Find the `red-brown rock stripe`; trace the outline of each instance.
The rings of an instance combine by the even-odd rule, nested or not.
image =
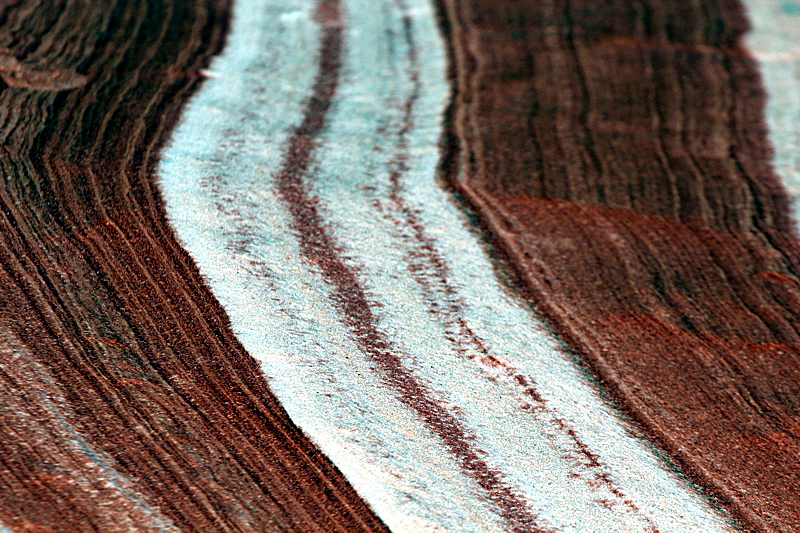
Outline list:
[[[384,527],[341,476],[292,423],[269,390],[261,372],[232,334],[227,318],[169,229],[153,178],[159,150],[175,124],[183,103],[199,85],[201,70],[221,47],[228,19],[228,2],[59,3],[34,5],[24,2],[0,7],[2,62],[0,74],[7,83],[0,89],[1,181],[0,192],[0,319],[3,342],[3,399],[0,477],[0,523],[10,530],[69,531],[385,531]]]
[[[450,184],[479,215],[506,264],[533,303],[614,396],[689,475],[754,531],[792,531],[800,527],[797,495],[799,386],[797,240],[788,212],[786,195],[771,170],[763,116],[763,95],[755,65],[740,41],[746,22],[739,2],[615,2],[598,6],[569,0],[531,3],[446,0],[441,3],[449,25],[456,89],[451,130],[459,156],[447,167]]]

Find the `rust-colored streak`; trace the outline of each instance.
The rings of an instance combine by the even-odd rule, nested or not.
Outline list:
[[[747,25],[741,4],[731,0],[606,2],[551,0],[540,2],[440,0],[440,17],[449,41],[455,96],[450,113],[443,170],[449,185],[475,213],[518,286],[615,397],[677,464],[752,531],[800,531],[800,392],[800,248],[788,212],[787,196],[769,166],[770,152],[763,119],[764,97],[754,61],[740,43]]]
[[[295,426],[267,387],[258,365],[233,337],[227,317],[170,231],[153,178],[159,150],[176,122],[181,106],[198,86],[202,69],[222,46],[228,22],[228,1],[6,3],[1,7],[0,60],[0,131],[0,380],[0,523],[15,531],[383,531],[387,530],[331,464]]]

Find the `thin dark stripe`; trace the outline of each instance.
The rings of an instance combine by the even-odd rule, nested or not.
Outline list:
[[[386,215],[395,225],[411,232],[404,233],[406,242],[415,250],[408,255],[409,270],[427,298],[430,313],[435,314],[439,320],[443,320],[446,330],[445,336],[457,352],[475,364],[502,369],[513,385],[521,388],[523,392],[534,404],[523,407],[533,416],[551,422],[572,442],[575,454],[568,455],[573,461],[572,475],[576,478],[583,478],[585,469],[590,471],[590,484],[606,489],[623,505],[649,523],[649,532],[658,533],[655,523],[640,510],[636,504],[625,495],[621,487],[614,481],[604,461],[583,442],[573,428],[550,407],[547,402],[538,392],[535,380],[529,376],[524,376],[515,368],[506,362],[502,362],[490,354],[490,348],[482,338],[476,334],[466,319],[463,300],[450,280],[450,272],[446,262],[437,249],[435,240],[427,235],[423,224],[413,209],[407,205],[403,196],[403,181],[407,168],[408,150],[406,136],[413,127],[413,116],[418,99],[423,88],[419,78],[419,68],[412,19],[407,15],[403,19],[404,38],[408,49],[407,59],[409,66],[406,73],[412,89],[403,105],[402,125],[394,135],[395,155],[388,163],[390,188],[389,199],[393,207]],[[597,505],[609,504],[604,500],[598,500]],[[400,217],[392,215],[391,211],[396,211]],[[403,3],[397,0],[397,4],[404,8]]]
[[[524,499],[503,482],[501,474],[489,467],[470,443],[471,436],[459,421],[433,399],[429,391],[402,364],[393,347],[380,330],[364,290],[352,269],[344,263],[339,250],[320,213],[318,198],[309,194],[305,181],[319,143],[318,138],[327,125],[327,115],[338,87],[344,47],[341,6],[338,0],[322,0],[318,3],[317,16],[321,29],[319,70],[313,88],[312,95],[305,109],[303,120],[290,136],[287,152],[279,172],[275,177],[280,195],[292,216],[294,228],[298,236],[302,254],[319,269],[323,277],[333,288],[331,299],[342,314],[342,320],[360,346],[381,372],[386,383],[396,392],[403,403],[416,412],[426,424],[445,444],[448,450],[455,456],[464,472],[483,488],[489,501],[495,505],[513,532],[543,532]]]

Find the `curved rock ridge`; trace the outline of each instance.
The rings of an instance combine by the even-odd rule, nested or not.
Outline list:
[[[435,7],[426,1],[321,0],[314,6],[298,1],[237,2],[234,27],[224,53],[208,67],[208,81],[188,106],[158,169],[170,222],[230,317],[236,334],[261,367],[293,421],[321,448],[392,531],[733,531],[736,527],[661,459],[599,394],[594,384],[531,309],[503,286],[471,221],[436,179],[448,92],[446,48],[438,32]]]
[[[387,531],[334,467],[292,423],[269,389],[257,364],[240,346],[222,309],[204,285],[198,270],[171,234],[153,178],[160,149],[176,123],[181,107],[198,87],[211,57],[222,48],[231,6],[225,1],[26,1],[0,4],[0,225],[0,530],[18,532]]]
[[[743,37],[749,26],[742,4],[733,0],[612,2],[600,4],[577,0],[551,0],[540,2],[441,0],[440,5],[450,38],[456,96],[449,118],[447,180],[486,231],[494,253],[504,261],[504,271],[616,401],[694,482],[699,483],[751,531],[796,531],[800,529],[800,424],[800,258],[796,228],[790,216],[788,194],[774,173],[764,117],[765,98],[756,60],[744,46]],[[795,3],[752,3],[752,12],[760,18],[757,57],[771,60],[762,64],[769,88],[779,77],[783,88],[767,114],[776,126],[777,168],[795,174],[797,128],[778,115],[795,109],[796,74],[776,74],[785,60],[795,72]]]

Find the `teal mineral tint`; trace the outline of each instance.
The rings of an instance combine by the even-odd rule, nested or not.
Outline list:
[[[774,149],[773,163],[776,171],[792,197],[793,210],[797,221],[798,207],[797,203],[800,196],[800,7],[798,3],[779,0],[744,0],[752,27],[746,38],[747,47],[758,61],[763,84],[767,93],[766,118],[770,141]]]
[[[431,4],[425,1],[344,0],[345,51],[340,88],[306,182],[344,256],[369,294],[379,325],[410,372],[476,437],[472,443],[492,470],[502,472],[505,483],[525,500],[544,526],[568,532],[731,531],[727,521],[661,461],[646,442],[634,438],[615,410],[608,406],[530,309],[507,292],[495,277],[492,263],[465,214],[436,181],[442,120],[450,89],[445,79],[446,55]],[[303,259],[284,204],[278,198],[273,179],[282,162],[290,133],[299,123],[318,68],[319,33],[311,3],[299,0],[237,1],[234,23],[225,53],[212,63],[206,83],[189,105],[161,164],[160,181],[172,224],[226,311],[243,346],[260,362],[271,387],[295,423],[305,431],[393,531],[503,532],[508,527],[481,487],[463,471],[442,442],[414,412],[402,404],[353,339],[316,266]],[[536,406],[518,382],[517,374],[536,386],[547,407]],[[600,466],[588,465],[565,425],[600,459]],[[596,480],[599,474],[611,479],[629,505]],[[476,342],[454,342],[467,323]]]

